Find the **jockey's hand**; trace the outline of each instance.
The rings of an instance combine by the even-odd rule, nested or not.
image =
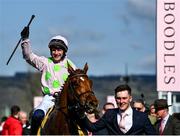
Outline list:
[[[21,38],[24,39],[28,39],[29,37],[29,27],[24,27],[24,28],[21,32]]]

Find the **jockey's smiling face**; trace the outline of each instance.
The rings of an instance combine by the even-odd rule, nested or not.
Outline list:
[[[58,63],[64,59],[66,55],[66,53],[68,50],[68,44],[67,40],[63,37],[59,35],[57,36],[56,36],[52,38],[51,39],[48,45],[49,49],[50,49],[50,53],[52,57],[52,59],[54,63]]]
[[[62,59],[64,52],[64,50],[59,48],[52,48],[51,51],[51,55],[53,59],[53,60],[55,63],[60,62],[61,58]]]

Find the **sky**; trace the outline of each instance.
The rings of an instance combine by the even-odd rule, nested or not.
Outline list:
[[[85,63],[87,62],[89,67],[88,74],[97,76],[108,75],[123,75],[127,72],[130,74],[155,74],[156,70],[156,0],[0,0],[0,76],[12,76],[18,72],[37,71],[23,60],[20,44],[8,65],[6,64],[12,52],[20,38],[20,32],[27,24],[34,13],[35,17],[30,26],[30,37],[33,52],[41,56],[49,57],[50,55],[48,44],[52,36],[59,35],[65,36],[69,43],[69,47],[67,55],[75,64],[78,68],[83,68]],[[128,71],[124,70],[127,66]]]

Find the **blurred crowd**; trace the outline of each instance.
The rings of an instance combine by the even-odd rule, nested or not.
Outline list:
[[[171,116],[169,112],[169,107],[173,105],[168,105],[166,99],[156,99],[152,104],[148,105],[146,104],[144,99],[140,98],[141,99],[133,99],[131,95],[131,88],[127,85],[119,85],[115,90],[115,97],[116,103],[107,102],[103,105],[102,109],[94,113],[85,113],[85,119],[82,119],[88,131],[88,136],[95,135],[112,135],[110,134],[117,135],[115,134],[122,135],[140,134],[153,135],[180,135],[180,113],[173,113]],[[21,110],[19,106],[13,105],[11,108],[11,113],[8,117],[4,116],[1,118],[0,127],[0,135],[31,135],[31,126],[28,115],[25,111]],[[126,113],[126,116],[123,117],[123,113]]]
[[[1,119],[0,126],[0,134],[3,135],[30,135],[30,130],[31,128],[27,113],[24,111],[22,111],[18,105],[13,105],[11,108],[11,115],[7,117],[5,116],[4,115]]]

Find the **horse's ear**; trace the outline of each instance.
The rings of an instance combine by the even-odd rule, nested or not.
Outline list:
[[[86,74],[88,70],[88,66],[87,61],[86,63],[83,70],[84,70],[84,71]]]
[[[67,61],[68,72],[71,73],[75,72],[74,71],[74,70],[71,66],[69,62]]]

